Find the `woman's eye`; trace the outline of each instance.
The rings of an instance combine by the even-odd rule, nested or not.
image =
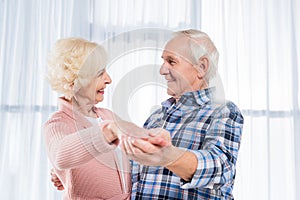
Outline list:
[[[97,76],[97,77],[101,77],[104,73],[104,71],[102,71],[98,73]]]

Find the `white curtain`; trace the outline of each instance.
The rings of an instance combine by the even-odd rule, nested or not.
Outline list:
[[[201,19],[202,29],[208,31],[212,38],[215,39],[220,51],[221,59],[219,67],[219,71],[223,79],[227,98],[237,103],[243,111],[245,118],[245,124],[241,148],[238,161],[238,172],[234,191],[236,199],[300,199],[299,177],[300,141],[300,116],[299,107],[300,101],[299,84],[300,32],[300,17],[299,13],[300,7],[299,1],[288,1],[272,0],[262,1],[258,0],[244,1],[214,1],[202,1],[202,12]]]
[[[49,174],[51,166],[45,153],[41,127],[51,113],[55,111],[57,94],[52,91],[44,79],[47,53],[55,41],[59,38],[72,36],[81,37],[98,42],[107,46],[112,59],[107,68],[114,81],[106,93],[105,101],[99,105],[113,110],[123,117],[141,125],[150,112],[166,98],[165,86],[157,71],[160,64],[161,47],[172,31],[191,28],[196,28],[208,33],[215,43],[220,52],[219,73],[222,78],[227,99],[234,101],[241,109],[245,118],[245,123],[242,142],[237,165],[237,175],[234,190],[235,198],[239,200],[266,199],[289,199],[293,200],[300,199],[300,93],[299,89],[300,31],[300,2],[296,0],[251,0],[231,0],[227,1],[217,0],[202,1],[194,0],[91,0],[87,1],[73,0],[48,0],[42,1],[0,0],[0,112],[0,199],[60,199],[62,193],[55,190],[51,183]]]

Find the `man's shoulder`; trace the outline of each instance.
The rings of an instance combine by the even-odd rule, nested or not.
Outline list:
[[[227,100],[226,101],[217,103],[213,103],[210,105],[209,106],[213,112],[213,116],[217,118],[222,117],[238,118],[239,120],[243,120],[243,116],[240,110],[237,105],[234,102]]]

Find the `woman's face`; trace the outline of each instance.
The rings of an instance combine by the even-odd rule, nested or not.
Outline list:
[[[104,97],[104,90],[106,87],[106,85],[111,83],[112,81],[110,77],[106,71],[105,69],[101,71],[97,74],[97,76],[95,80],[96,87],[95,92],[95,102],[98,103],[102,101],[103,101]]]
[[[95,103],[96,104],[104,100],[104,91],[106,87],[106,85],[111,83],[112,81],[105,69],[104,69],[100,71],[99,71],[97,75],[90,83],[87,87],[86,89],[89,97],[93,99],[94,99]]]

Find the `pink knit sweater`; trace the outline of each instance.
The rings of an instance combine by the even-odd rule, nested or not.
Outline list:
[[[53,114],[51,118],[46,122],[44,128],[45,142],[49,158],[54,167],[56,173],[65,187],[64,200],[74,199],[78,200],[85,199],[91,200],[102,199],[113,199],[117,200],[126,199],[130,199],[131,184],[130,173],[130,166],[128,161],[124,155],[122,161],[118,158],[116,150],[112,146],[107,143],[100,130],[99,126],[94,125],[90,122],[78,112],[74,111],[71,104],[61,98],[59,100],[59,111]],[[103,120],[113,120],[113,113],[106,109],[97,109],[97,112]],[[125,183],[121,180],[125,179]],[[120,170],[121,166],[123,170]]]

